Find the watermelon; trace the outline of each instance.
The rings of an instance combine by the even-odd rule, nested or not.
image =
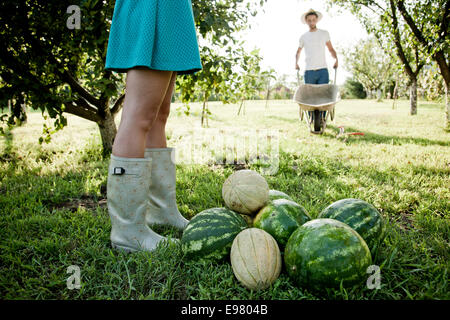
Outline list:
[[[305,209],[299,204],[293,201],[285,199],[275,199],[260,210],[254,219],[253,224],[254,227],[262,229],[272,235],[281,247],[284,247],[292,233],[300,226],[311,219],[311,218]]]
[[[345,223],[358,232],[365,241],[371,251],[376,248],[383,235],[384,226],[384,222],[382,217],[378,210],[371,204],[365,201],[358,199],[349,198],[347,199],[342,199],[333,203],[327,207],[319,214],[318,218],[330,218],[338,220]]]
[[[283,192],[278,190],[272,189],[270,189],[269,192],[269,200],[282,199],[287,199],[293,201],[293,200],[290,196]]]
[[[207,209],[194,216],[189,222],[183,232],[181,240],[182,249],[186,258],[191,259],[200,258],[205,259],[218,260],[222,259],[230,254],[232,243],[237,234],[248,227],[246,221],[237,213],[227,208],[221,208],[217,207]]]
[[[299,285],[314,289],[335,288],[340,286],[341,280],[344,286],[356,284],[367,278],[367,267],[372,264],[372,259],[368,246],[362,237],[354,230],[344,223],[334,219],[319,218],[309,221],[302,225],[291,235],[286,246],[284,254],[284,261],[289,276]]]

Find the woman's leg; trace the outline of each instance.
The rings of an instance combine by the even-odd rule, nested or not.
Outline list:
[[[112,154],[119,157],[140,158],[144,157],[145,142],[147,133],[156,123],[157,116],[161,105],[165,99],[172,75],[172,71],[151,70],[146,68],[134,68],[127,71],[126,91],[120,124],[114,142],[112,150]]]
[[[167,148],[165,130],[165,126],[169,115],[172,95],[175,84],[176,72],[173,72],[170,84],[163,102],[160,108],[154,124],[151,129],[147,134],[145,156],[152,158],[152,181],[149,192],[150,213],[146,217],[148,225],[158,224],[169,225],[184,229],[189,221],[179,212],[176,200],[176,173],[174,147]]]
[[[154,123],[150,130],[147,133],[146,139],[145,148],[166,148],[167,146],[165,130],[167,120],[169,116],[171,103],[177,73],[178,72],[174,71],[170,80],[169,86],[165,96],[160,107]]]
[[[118,132],[114,142],[108,171],[107,194],[108,211],[111,219],[111,232],[110,236],[111,244],[114,248],[127,251],[145,250],[150,251],[156,248],[159,243],[168,239],[151,230],[146,223],[146,217],[150,209],[148,202],[148,195],[152,177],[152,160],[145,158],[144,153],[146,134],[154,123],[161,104],[165,96],[173,71],[162,71],[139,68],[141,69],[130,69],[127,74],[126,91],[124,106]]]

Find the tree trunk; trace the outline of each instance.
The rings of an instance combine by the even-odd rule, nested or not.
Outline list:
[[[116,125],[114,120],[114,116],[108,110],[105,116],[105,119],[97,123],[99,127],[101,137],[102,141],[103,151],[102,150],[104,156],[105,155],[112,153],[112,148],[117,131]]]
[[[366,98],[369,99],[371,98],[370,94],[370,90],[365,86],[363,85],[364,90],[366,94]]]
[[[392,96],[393,100],[392,110],[393,108],[394,110],[396,106],[396,102],[398,97],[398,77],[395,81],[395,84]]]
[[[416,77],[412,77],[411,79],[410,90],[410,115],[416,115],[417,113],[417,79]]]
[[[376,93],[377,97],[377,102],[382,102],[382,93],[381,89],[378,88],[376,92],[378,93]]]
[[[267,88],[266,98],[266,102],[265,107],[267,110],[268,106],[268,103],[270,95],[270,90],[271,92],[270,87],[270,80]]]
[[[203,128],[205,119],[207,117],[206,110],[206,104],[208,99],[208,95],[205,95],[203,103],[202,112],[201,121],[201,125]]]
[[[239,115],[241,111],[243,105],[244,99],[245,98],[241,99],[240,107],[239,107],[237,115]]]
[[[446,130],[450,130],[450,83],[445,81],[445,93],[446,97],[445,101],[446,105],[446,121],[445,126]]]
[[[209,111],[209,103],[207,99],[206,104],[206,111],[205,109],[206,117],[206,127],[209,127],[209,116],[207,111]]]

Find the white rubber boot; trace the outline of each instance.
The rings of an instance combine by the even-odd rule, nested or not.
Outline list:
[[[151,182],[148,194],[149,204],[150,208],[146,216],[146,220],[149,225],[155,224],[160,225],[170,225],[181,229],[185,228],[189,221],[182,216],[178,209],[176,202],[176,183],[175,148],[145,148],[145,157],[152,159]]]
[[[145,158],[133,158],[119,157],[111,154],[108,171],[107,190],[107,204],[112,226],[110,237],[111,241],[112,247],[129,252],[141,250],[150,251],[154,250],[160,242],[168,239],[151,230],[145,222],[145,216],[148,210],[148,201],[147,196],[150,183],[151,168],[152,160]]]

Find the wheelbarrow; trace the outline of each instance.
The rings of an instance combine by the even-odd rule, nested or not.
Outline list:
[[[335,69],[334,82],[333,84],[300,84],[299,73],[297,70],[297,77],[299,86],[294,96],[293,100],[299,104],[299,114],[301,122],[305,118],[306,122],[310,129],[310,132],[316,134],[323,134],[326,127],[327,118],[330,118],[333,122],[335,115],[335,104],[341,100],[340,97],[339,88],[336,84],[336,79],[337,69]]]

